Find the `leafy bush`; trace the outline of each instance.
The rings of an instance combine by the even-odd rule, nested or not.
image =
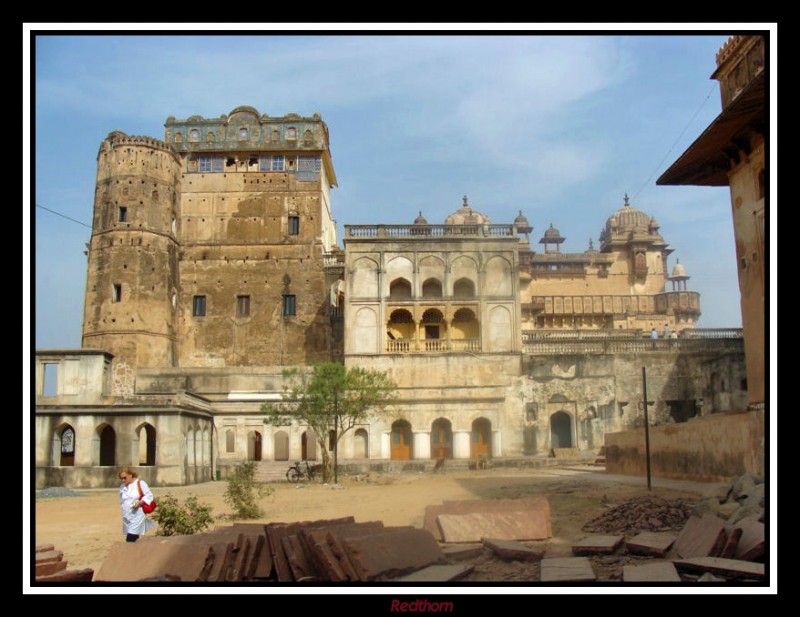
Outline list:
[[[234,511],[234,517],[241,519],[251,519],[263,517],[264,512],[258,505],[257,500],[272,493],[272,489],[256,483],[254,479],[255,475],[255,463],[248,462],[237,465],[227,480],[228,485],[224,495],[224,500]]]
[[[159,498],[157,510],[153,515],[158,524],[156,535],[162,536],[183,535],[190,535],[204,530],[214,522],[211,512],[212,508],[204,504],[199,504],[196,496],[190,495],[182,505],[171,493]]]

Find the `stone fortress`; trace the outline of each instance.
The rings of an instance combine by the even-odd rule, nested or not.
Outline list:
[[[226,468],[242,461],[319,460],[316,442],[303,425],[276,428],[263,423],[262,403],[280,399],[283,369],[332,360],[387,371],[399,385],[399,399],[388,415],[347,434],[339,448],[339,460],[363,461],[547,457],[555,451],[598,452],[606,433],[642,426],[642,367],[646,365],[652,423],[667,424],[747,406],[747,386],[741,330],[699,330],[700,294],[687,288],[688,274],[679,262],[668,268],[669,246],[655,220],[625,200],[606,220],[596,249],[592,240],[584,253],[561,253],[564,236],[550,223],[535,248],[531,246],[532,227],[521,211],[510,223],[494,223],[471,206],[467,198],[442,224],[430,224],[421,213],[411,224],[344,225],[343,249],[338,244],[330,191],[337,186],[327,126],[319,115],[271,117],[245,105],[217,118],[166,119],[164,141],[112,131],[99,147],[92,235],[89,243],[82,349],[36,351],[35,461],[37,486],[115,487],[118,467],[129,464],[154,486],[190,484],[224,476]]]

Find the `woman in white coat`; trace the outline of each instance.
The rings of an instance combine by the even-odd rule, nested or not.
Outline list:
[[[155,527],[155,523],[148,519],[141,507],[142,503],[151,503],[154,499],[149,487],[145,481],[139,479],[137,473],[126,466],[117,474],[122,481],[119,495],[122,513],[122,526],[127,542],[134,542],[147,531]],[[139,491],[141,487],[141,496]]]

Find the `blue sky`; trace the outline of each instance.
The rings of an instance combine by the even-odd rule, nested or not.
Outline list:
[[[728,188],[656,187],[655,181],[721,111],[718,84],[711,79],[717,50],[733,31],[708,28],[702,34],[678,32],[551,35],[515,32],[493,37],[481,31],[470,35],[337,33],[236,36],[146,35],[131,30],[129,35],[49,33],[34,39],[30,94],[33,106],[35,176],[25,232],[33,243],[34,338],[36,349],[80,347],[89,228],[65,218],[91,224],[97,152],[102,139],[113,130],[163,139],[165,118],[218,117],[243,104],[273,116],[320,113],[330,128],[332,158],[340,186],[332,191],[332,206],[342,236],[343,224],[410,223],[421,210],[430,223],[441,223],[468,195],[470,205],[498,223],[511,222],[521,209],[534,227],[534,242],[552,222],[566,238],[562,251],[584,251],[628,193],[633,206],[655,217],[672,249],[670,269],[678,258],[690,275],[689,289],[701,292],[701,327],[741,327],[741,318]]]

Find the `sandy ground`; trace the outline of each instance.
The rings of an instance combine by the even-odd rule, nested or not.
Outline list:
[[[334,518],[352,515],[357,522],[379,520],[386,525],[410,525],[422,528],[426,506],[440,504],[445,500],[513,498],[541,495],[547,496],[551,507],[553,538],[546,543],[547,556],[571,556],[571,543],[588,535],[580,527],[610,506],[618,504],[631,497],[648,494],[645,479],[608,475],[595,468],[575,468],[520,470],[502,469],[435,474],[371,475],[365,478],[343,477],[337,485],[271,483],[274,492],[260,501],[266,515],[262,522],[288,522]],[[34,524],[35,544],[52,544],[62,552],[70,570],[91,568],[97,571],[113,545],[123,540],[117,489],[81,490],[79,496],[36,499]],[[154,488],[155,499],[168,493],[182,500],[191,495],[197,496],[199,502],[211,506],[217,525],[231,524],[230,509],[223,499],[226,483],[222,481],[184,487]],[[656,480],[649,494],[671,499],[699,500],[714,485]],[[507,566],[488,562],[477,566],[471,580],[524,580],[532,575]]]

